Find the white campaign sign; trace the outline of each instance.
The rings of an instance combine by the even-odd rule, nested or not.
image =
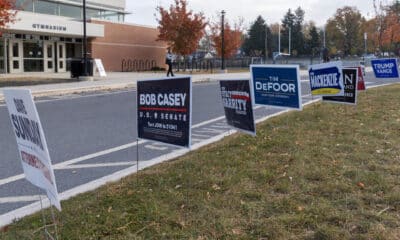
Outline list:
[[[61,211],[61,207],[56,184],[55,178],[47,145],[42,126],[30,90],[18,89],[5,89],[3,92],[16,138],[18,149],[26,179],[36,186],[45,190],[50,201],[57,209]]]
[[[106,72],[102,63],[102,60],[100,59],[94,59],[97,69],[101,77],[105,77],[107,76]]]

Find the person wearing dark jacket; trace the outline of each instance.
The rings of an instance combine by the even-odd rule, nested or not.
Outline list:
[[[172,63],[173,57],[169,48],[168,51],[166,55],[166,63],[168,66],[167,77],[169,77],[170,73],[173,78],[174,75],[172,69]]]

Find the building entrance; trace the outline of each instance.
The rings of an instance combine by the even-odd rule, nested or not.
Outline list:
[[[58,72],[66,72],[66,44],[61,42],[58,42],[57,45],[57,66]]]
[[[44,65],[44,72],[55,72],[55,66],[54,62],[55,54],[55,43],[50,41],[44,41],[43,47],[44,53],[44,59],[43,57]]]
[[[22,73],[23,71],[23,60],[22,53],[23,47],[22,40],[14,39],[13,39],[9,41],[9,72],[12,73]]]

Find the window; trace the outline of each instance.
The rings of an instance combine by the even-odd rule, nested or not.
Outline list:
[[[69,17],[73,18],[82,19],[82,8],[81,8],[77,6],[67,5],[61,4],[60,7],[60,15],[62,16]]]
[[[101,10],[94,9],[88,8],[86,10],[86,14],[87,18],[100,18],[101,16]]]
[[[4,40],[2,39],[0,39],[0,59],[2,59],[4,56]],[[0,61],[1,63],[1,60]]]
[[[32,12],[33,10],[33,1],[31,0],[16,0],[15,5],[17,10],[29,11]]]
[[[63,58],[63,45],[59,45],[59,58]]]
[[[24,59],[24,72],[43,72],[44,70],[43,60],[33,59]]]
[[[43,44],[40,44],[36,42],[24,42],[23,45],[23,57],[26,58],[43,58]]]
[[[112,21],[118,21],[118,14],[117,12],[109,11],[104,11],[103,14],[103,19],[109,20]]]
[[[121,13],[118,13],[118,18],[119,22],[124,22],[124,18],[125,14]]]
[[[19,61],[15,60],[13,62],[13,69],[19,69]]]
[[[53,56],[53,45],[52,44],[48,44],[47,47],[47,58],[52,58]]]
[[[34,8],[34,12],[38,13],[55,15],[59,15],[58,12],[58,4],[53,2],[44,1],[40,0],[39,0],[35,2]]]
[[[12,56],[15,57],[19,57],[19,44],[17,43],[13,43],[12,50],[13,48],[13,52]]]

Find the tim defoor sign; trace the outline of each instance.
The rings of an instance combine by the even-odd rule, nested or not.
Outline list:
[[[191,119],[191,104],[192,100],[191,93],[191,77],[179,77],[173,78],[150,80],[146,80],[138,81],[138,93],[137,97],[138,107],[138,138],[147,139],[185,147],[190,147]]]
[[[49,198],[51,203],[61,210],[54,173],[52,167],[47,145],[44,134],[36,108],[31,95],[30,90],[25,90],[7,89],[3,91],[9,112],[11,121],[16,139],[23,168],[26,179],[36,186],[46,190],[48,198]]]
[[[251,78],[254,91],[254,100],[255,104],[267,105],[281,107],[300,109],[302,108],[301,95],[301,91],[298,65],[251,65]]]

